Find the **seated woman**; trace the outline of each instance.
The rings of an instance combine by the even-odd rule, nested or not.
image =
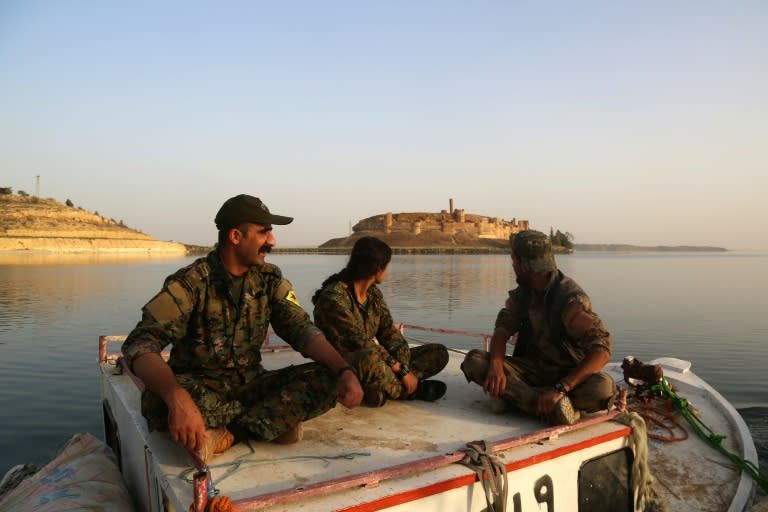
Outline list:
[[[448,362],[447,348],[440,344],[425,344],[411,348],[395,325],[381,291],[376,285],[382,283],[387,274],[392,251],[386,243],[374,237],[367,236],[361,238],[355,243],[346,267],[324,281],[312,299],[314,306],[314,322],[324,333],[326,337],[355,370],[365,392],[364,403],[373,407],[381,407],[388,398],[396,399],[413,398],[429,401],[437,400],[445,394],[446,386],[444,382],[426,379],[440,372]]]

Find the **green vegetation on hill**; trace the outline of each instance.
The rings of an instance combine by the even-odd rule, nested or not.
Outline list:
[[[64,204],[52,199],[44,199],[29,195],[22,191],[14,195],[9,187],[2,187],[0,191],[0,251],[35,250],[54,252],[86,252],[90,251],[119,252],[149,251],[156,252],[185,252],[184,246],[178,243],[158,241],[139,231],[127,227],[122,221],[104,217],[97,212],[92,213],[77,207],[68,199]]]
[[[0,236],[9,236],[9,233],[26,232],[46,233],[55,232],[57,236],[67,236],[62,233],[85,231],[91,232],[95,230],[116,235],[121,234],[126,238],[142,238],[147,236],[139,231],[127,227],[122,221],[104,217],[97,212],[92,213],[74,205],[69,198],[65,203],[61,203],[51,198],[44,199],[28,195],[22,190],[15,196],[9,193],[2,193],[11,189],[6,187],[0,189]]]

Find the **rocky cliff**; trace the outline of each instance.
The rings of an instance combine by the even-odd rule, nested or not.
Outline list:
[[[186,253],[186,248],[182,243],[158,241],[148,235],[127,227],[115,220],[49,199],[26,196],[16,196],[3,193],[0,197],[0,251],[12,251],[27,250],[57,252],[100,252],[123,253],[148,252],[168,254],[173,253]]]

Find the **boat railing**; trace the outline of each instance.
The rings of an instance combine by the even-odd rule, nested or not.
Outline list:
[[[491,335],[484,333],[442,328],[428,327],[412,324],[404,323],[396,324],[401,333],[405,334],[406,330],[409,330],[441,334],[454,335],[481,339],[484,350],[489,350],[490,345]]]

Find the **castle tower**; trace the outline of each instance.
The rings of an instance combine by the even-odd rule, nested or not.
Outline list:
[[[453,200],[451,197],[449,200],[449,209],[448,213],[452,215],[454,211],[454,207]]]

